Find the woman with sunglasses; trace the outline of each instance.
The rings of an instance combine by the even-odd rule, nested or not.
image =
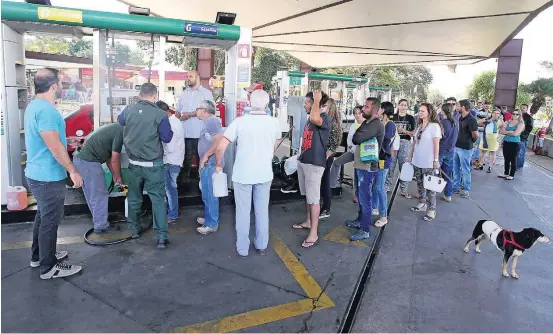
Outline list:
[[[486,155],[489,155],[489,162],[487,170],[487,173],[491,173],[494,166],[495,165],[496,153],[499,147],[499,132],[503,126],[501,109],[496,108],[488,119],[478,119],[478,125],[484,128],[482,139],[479,144],[480,152],[478,165],[474,168],[477,170],[483,170],[485,162]]]
[[[501,134],[505,135],[503,143],[503,153],[505,164],[504,175],[499,175],[497,176],[511,181],[514,177],[516,170],[516,162],[519,144],[520,142],[520,135],[524,129],[525,126],[519,111],[514,111],[511,118],[502,129]]]
[[[434,219],[436,215],[436,191],[426,191],[423,184],[424,175],[439,173],[439,147],[442,136],[442,129],[437,112],[431,104],[426,103],[422,103],[419,109],[419,124],[414,136],[415,140],[412,146],[408,161],[411,162],[414,168],[414,173],[417,184],[419,199],[419,204],[411,208],[412,211],[417,212],[428,210],[424,218],[425,221],[430,221]],[[428,198],[429,206],[427,204],[427,194]]]

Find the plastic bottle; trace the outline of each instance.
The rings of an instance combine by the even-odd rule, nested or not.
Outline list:
[[[28,205],[27,191],[25,187],[21,186],[17,186],[13,187],[8,185],[7,190],[7,206],[8,210],[16,211],[20,211],[26,209]]]
[[[224,197],[228,196],[227,175],[226,173],[222,172],[215,172],[212,177],[213,185],[213,193],[215,197]]]

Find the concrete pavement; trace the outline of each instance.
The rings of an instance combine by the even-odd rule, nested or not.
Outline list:
[[[470,236],[476,222],[489,216],[507,228],[517,231],[525,227],[536,227],[549,237],[553,236],[553,192],[553,173],[531,163],[510,182],[496,177],[497,172],[503,169],[502,160],[498,159],[497,171],[489,175],[483,171],[473,171],[471,197],[486,213],[472,201],[455,196],[452,204],[438,201],[436,220],[429,222],[422,221],[422,213],[413,213],[409,209],[417,202],[398,197],[393,206],[390,222],[384,231],[382,242],[369,285],[365,293],[354,327],[354,332],[550,332],[553,328],[553,291],[550,287],[553,279],[553,268],[550,263],[553,256],[553,243],[535,245],[520,258],[517,268],[520,279],[504,278],[501,274],[502,254],[488,241],[482,245],[482,254],[474,253],[474,246],[468,254],[463,253],[464,244]],[[415,185],[411,184],[410,193],[415,193]]]

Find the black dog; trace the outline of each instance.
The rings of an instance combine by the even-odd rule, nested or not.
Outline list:
[[[480,245],[487,237],[500,250],[504,253],[502,269],[502,276],[509,277],[507,270],[507,263],[511,256],[513,257],[511,272],[511,276],[518,279],[519,277],[516,272],[516,268],[519,257],[536,242],[547,243],[551,240],[536,228],[525,228],[519,232],[514,232],[504,229],[495,222],[490,220],[479,220],[473,231],[472,236],[465,245],[464,251],[468,254],[470,243],[475,240],[476,252],[480,254]]]

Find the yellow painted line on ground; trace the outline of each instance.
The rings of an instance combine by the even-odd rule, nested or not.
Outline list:
[[[188,326],[171,329],[169,332],[174,333],[222,333],[235,332],[247,328],[261,325],[304,314],[311,312],[313,308],[313,302],[310,298],[280,305],[256,310],[238,314],[224,318]]]
[[[124,232],[120,232],[104,236],[92,234],[89,240],[96,241],[108,241],[120,238],[128,237],[130,233]],[[21,241],[23,242],[7,243],[2,243],[2,251],[6,250],[21,249],[27,249],[31,247],[33,241]],[[57,239],[57,245],[76,244],[84,243],[83,236],[75,236],[73,237],[62,237]],[[176,227],[174,228],[169,228],[169,233],[185,233],[195,230],[191,227]],[[143,236],[147,236],[153,234],[153,229],[143,234]]]
[[[302,288],[310,298],[275,306],[242,313],[219,319],[171,329],[169,332],[176,333],[220,333],[235,332],[240,330],[273,322],[304,314],[329,308],[336,306],[333,302],[321,288],[315,280],[292,252],[275,233],[271,233],[271,238],[273,247],[278,255]]]
[[[294,277],[298,283],[309,297],[314,299],[318,299],[318,301],[332,307],[334,304],[326,294],[322,293],[322,289],[315,280],[308,272],[301,262],[296,257],[293,253],[275,233],[271,233],[272,244],[276,252]]]
[[[369,248],[366,244],[361,241],[353,241],[349,240],[350,232],[345,226],[340,225],[335,228],[322,239],[324,240],[341,243],[346,245],[348,244]]]

